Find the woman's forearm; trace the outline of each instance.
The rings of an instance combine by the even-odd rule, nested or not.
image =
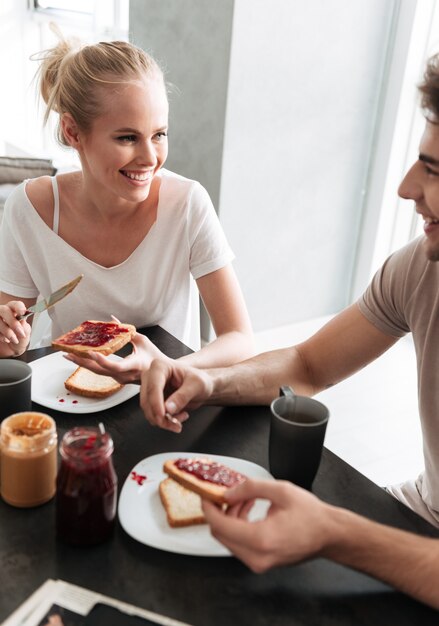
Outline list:
[[[254,339],[252,333],[247,333],[236,331],[231,331],[221,335],[198,351],[180,358],[179,361],[191,366],[203,369],[225,367],[239,362],[252,357],[255,353]]]

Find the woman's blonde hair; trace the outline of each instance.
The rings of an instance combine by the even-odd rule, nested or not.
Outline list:
[[[156,61],[147,53],[133,44],[123,41],[100,42],[96,44],[81,46],[77,40],[63,38],[58,31],[60,41],[56,46],[35,56],[41,63],[39,70],[39,84],[41,96],[46,104],[44,123],[48,120],[51,111],[57,112],[60,116],[68,111],[81,131],[87,132],[96,118],[103,113],[102,89],[109,85],[115,85],[148,76],[157,76],[164,80],[162,71]],[[60,123],[57,125],[57,140],[64,145],[69,145],[64,136]]]

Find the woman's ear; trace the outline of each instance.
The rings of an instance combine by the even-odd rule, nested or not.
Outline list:
[[[79,129],[75,121],[70,113],[65,113],[61,116],[61,120],[60,120],[62,132],[65,140],[72,148],[79,149],[80,145]]]

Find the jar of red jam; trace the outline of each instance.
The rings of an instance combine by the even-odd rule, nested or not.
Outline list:
[[[65,434],[60,445],[61,463],[57,478],[56,509],[57,534],[60,539],[75,545],[91,545],[105,541],[111,537],[115,525],[117,498],[117,477],[112,463],[113,442],[109,434],[93,427],[75,427]]]

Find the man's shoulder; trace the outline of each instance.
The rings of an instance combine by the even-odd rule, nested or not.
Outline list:
[[[396,250],[395,254],[399,254],[403,257],[408,256],[408,257],[413,256],[423,256],[424,260],[426,260],[425,254],[422,249],[422,244],[424,237],[423,235],[419,235],[413,239],[403,246]]]
[[[386,263],[398,268],[399,270],[404,268],[407,270],[417,268],[421,271],[424,270],[428,262],[422,243],[424,236],[419,236],[408,243],[391,254]]]

